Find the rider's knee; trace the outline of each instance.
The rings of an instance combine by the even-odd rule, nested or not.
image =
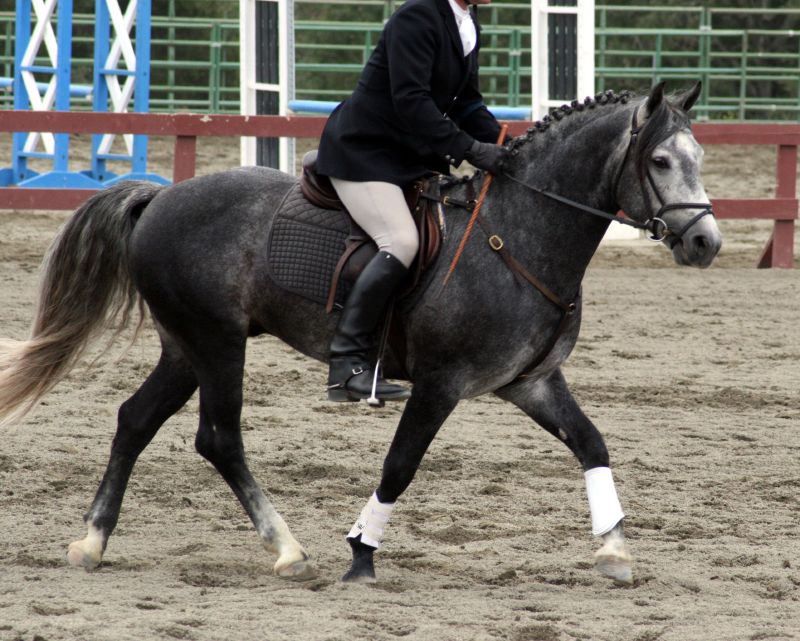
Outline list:
[[[404,266],[409,267],[413,261],[419,249],[419,240],[417,231],[415,226],[409,229],[405,229],[400,233],[396,234],[392,239],[392,246],[389,252],[393,254]]]

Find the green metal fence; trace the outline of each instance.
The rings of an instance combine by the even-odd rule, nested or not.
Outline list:
[[[701,78],[705,85],[698,110],[701,117],[716,119],[759,120],[772,119],[795,120],[800,116],[800,9],[758,10],[692,7],[638,7],[601,4],[597,8],[596,84],[598,91],[606,88],[644,90],[661,79],[672,80],[677,87]],[[176,16],[174,0],[167,0],[166,15],[153,17],[151,107],[157,111],[237,112],[239,108],[238,18],[197,18]],[[325,3],[297,0],[295,41],[297,98],[335,100],[348,95],[378,38],[383,22],[399,3],[376,0],[341,0]],[[482,86],[488,102],[513,106],[530,104],[530,7],[529,3],[497,2],[480,8],[483,23]],[[73,83],[91,84],[93,19],[88,15],[75,15]],[[14,12],[0,12],[0,76],[13,76]],[[361,23],[331,20],[351,9],[357,4]],[[777,16],[788,29],[759,28]],[[0,108],[11,106],[10,92],[0,91]],[[225,15],[235,15],[236,0],[229,0]],[[89,102],[76,100],[75,108],[89,108]],[[317,19],[324,4],[325,20]]]
[[[613,5],[597,6],[597,32],[596,85],[598,89],[669,79],[684,83],[699,79],[703,81],[703,90],[698,111],[702,116],[712,119],[761,120],[797,120],[800,116],[800,9],[741,9],[710,7],[636,7]],[[615,25],[631,19],[635,15],[636,27],[621,28]],[[782,28],[762,28],[779,19]]]

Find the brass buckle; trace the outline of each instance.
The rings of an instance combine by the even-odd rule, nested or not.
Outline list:
[[[488,240],[489,244],[492,249],[496,251],[500,251],[504,247],[504,243],[502,239],[497,235],[492,235]]]

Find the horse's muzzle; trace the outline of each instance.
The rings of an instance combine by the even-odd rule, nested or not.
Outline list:
[[[702,268],[709,267],[720,250],[722,243],[722,236],[713,215],[709,215],[697,221],[679,235],[668,236],[664,239],[671,248],[675,262],[680,265],[691,266]]]

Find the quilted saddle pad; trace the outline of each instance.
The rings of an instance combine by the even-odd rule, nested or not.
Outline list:
[[[290,189],[273,221],[268,242],[268,267],[272,279],[284,289],[324,305],[327,301],[335,268],[345,249],[345,242],[350,232],[350,217],[342,210],[323,209],[308,203],[297,184]],[[337,290],[336,302],[342,305],[349,290],[349,284],[342,282]]]

